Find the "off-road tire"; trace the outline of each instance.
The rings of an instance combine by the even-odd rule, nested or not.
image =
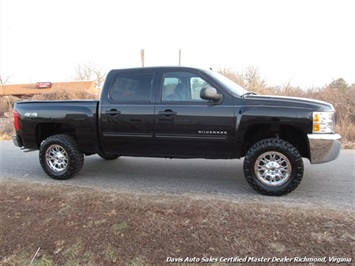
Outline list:
[[[51,136],[44,140],[41,144],[39,152],[39,160],[42,168],[47,175],[52,178],[58,180],[65,180],[70,178],[76,175],[80,171],[82,167],[84,162],[84,158],[83,154],[79,149],[76,140],[72,137],[68,135],[61,134]]]
[[[120,157],[120,155],[116,154],[99,153],[98,153],[98,155],[102,158],[106,160],[114,160]]]
[[[293,145],[286,141],[281,139],[272,138],[262,140],[256,143],[248,150],[244,160],[243,168],[245,177],[251,187],[260,194],[274,196],[280,196],[288,194],[298,187],[303,177],[304,168],[302,158],[298,150]],[[285,178],[278,178],[281,176]]]

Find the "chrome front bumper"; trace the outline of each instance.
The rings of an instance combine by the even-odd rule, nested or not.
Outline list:
[[[309,145],[310,149],[310,163],[315,164],[325,163],[336,159],[340,153],[341,147],[341,141],[340,143],[341,136],[338,134],[308,134]]]

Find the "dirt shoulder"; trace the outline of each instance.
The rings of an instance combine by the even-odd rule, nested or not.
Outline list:
[[[192,260],[211,261],[203,265],[222,265],[222,258],[254,258],[292,258],[291,264],[296,264],[294,257],[301,259],[331,257],[354,258],[355,242],[355,217],[354,212],[339,210],[321,210],[293,208],[259,203],[239,203],[227,201],[206,199],[194,199],[189,197],[141,195],[62,185],[51,185],[31,182],[2,181],[0,197],[0,244],[0,265],[29,265],[33,258],[33,265],[163,265],[174,258],[185,260],[188,256]],[[174,265],[186,265],[182,262]]]

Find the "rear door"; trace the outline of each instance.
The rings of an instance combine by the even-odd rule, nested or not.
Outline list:
[[[232,157],[236,121],[234,113],[233,102],[228,95],[224,95],[222,101],[218,103],[211,102],[200,98],[200,90],[207,86],[217,87],[212,82],[198,72],[190,69],[176,69],[176,71],[170,70],[161,73],[161,87],[159,96],[156,103],[155,113],[156,133],[156,149],[162,156],[173,157],[192,157],[215,158],[227,158]],[[219,93],[223,93],[220,89]]]
[[[152,85],[154,77],[154,72],[141,69],[129,70],[118,72],[109,79],[110,87],[108,94],[108,98],[101,99],[102,105],[100,108],[100,127],[103,149],[105,152],[114,153],[125,155],[142,155],[149,154],[153,148],[154,120],[154,100],[152,94]]]

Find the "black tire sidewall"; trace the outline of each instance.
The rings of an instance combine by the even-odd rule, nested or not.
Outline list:
[[[281,139],[266,139],[258,142],[251,147],[245,156],[243,168],[246,179],[250,186],[259,193],[265,195],[276,196],[280,196],[285,195],[291,192],[298,187],[303,177],[303,163],[302,158],[297,149],[291,144]],[[279,186],[274,187],[263,184],[257,177],[255,173],[254,166],[257,159],[261,154],[271,151],[278,152],[282,154],[287,157],[290,162],[292,169],[291,175],[287,182]]]
[[[42,168],[47,175],[52,178],[58,180],[65,180],[70,178],[77,174],[82,168],[84,159],[83,154],[79,151],[78,146],[75,139],[68,135],[54,135],[49,137],[43,141],[40,147],[39,152],[39,160]],[[66,170],[62,172],[56,172],[51,169],[47,164],[46,159],[46,153],[48,148],[53,145],[58,145],[62,147],[66,152],[68,156],[68,166]]]
[[[116,154],[100,153],[97,154],[103,159],[108,160],[114,160],[120,157],[120,155]]]

